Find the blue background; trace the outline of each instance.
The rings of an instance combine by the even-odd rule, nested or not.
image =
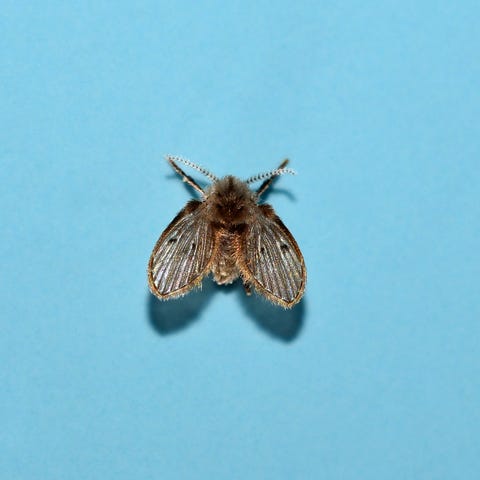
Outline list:
[[[0,477],[7,479],[306,479],[475,479],[480,475],[479,185],[480,91],[478,2],[404,1],[379,2],[136,2],[3,2],[1,24],[1,186]],[[289,312],[245,296],[240,285],[219,288],[207,279],[203,290],[175,302],[159,303],[147,293],[146,264],[157,237],[192,194],[172,173],[162,156],[167,153],[184,155],[220,176],[231,173],[243,178],[273,168],[287,155],[299,175],[281,177],[267,198],[298,240],[306,259],[309,275],[305,300]]]

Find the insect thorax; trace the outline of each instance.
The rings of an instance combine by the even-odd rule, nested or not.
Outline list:
[[[213,222],[217,222],[223,225],[227,228],[233,226],[249,222],[256,206],[256,194],[250,190],[246,183],[232,176],[226,176],[213,184],[205,197],[209,208],[210,217]]]

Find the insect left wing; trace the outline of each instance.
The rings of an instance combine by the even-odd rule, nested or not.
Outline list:
[[[193,199],[185,206],[168,226],[157,242],[150,257],[148,268],[148,279],[151,292],[161,299],[166,299],[183,295],[201,282],[210,265],[214,249],[215,236],[211,224],[204,219],[202,202]]]
[[[245,280],[253,284],[257,291],[265,296],[270,300],[286,308],[290,308],[300,300],[304,292],[306,281],[306,271],[303,257],[296,241],[280,219],[269,205],[259,205],[259,214],[244,235],[242,249],[243,257],[242,264]]]

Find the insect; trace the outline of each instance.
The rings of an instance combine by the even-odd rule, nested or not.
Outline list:
[[[299,302],[304,292],[306,281],[306,270],[302,254],[294,238],[270,205],[259,203],[259,199],[277,176],[294,172],[286,167],[288,160],[284,160],[276,170],[254,176],[244,181],[230,175],[218,178],[205,169],[181,157],[167,156],[167,160],[175,172],[189,185],[200,193],[201,200],[191,199],[166,228],[155,245],[148,264],[148,281],[151,292],[159,298],[165,300],[181,296],[200,284],[204,276],[212,272],[215,282],[221,285],[230,284],[240,276],[247,295],[251,294],[252,288],[272,302],[286,308],[290,308]],[[178,162],[199,171],[213,183],[204,190],[179,167]],[[249,185],[264,180],[257,190],[251,190]]]

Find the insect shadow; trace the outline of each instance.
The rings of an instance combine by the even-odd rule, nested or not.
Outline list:
[[[276,339],[288,343],[294,341],[298,336],[303,328],[305,315],[306,303],[306,297],[292,309],[284,309],[267,302],[264,298],[254,294],[247,297],[240,288],[240,302],[248,317],[251,318],[260,329]]]
[[[206,279],[201,289],[194,289],[186,296],[170,301],[160,301],[148,291],[147,306],[149,322],[154,331],[162,336],[177,333],[187,328],[199,318],[217,291],[237,290],[240,299],[240,303],[245,313],[257,326],[261,331],[278,340],[288,343],[294,341],[298,336],[304,324],[305,308],[305,298],[292,309],[286,310],[270,304],[264,299],[258,295],[246,296],[238,283],[231,285],[220,287],[214,284],[210,279]]]
[[[163,301],[158,299],[148,291],[147,305],[149,320],[150,324],[155,331],[162,336],[181,331],[191,325],[200,315],[212,298],[216,290],[216,285],[207,279],[207,281],[203,282],[202,287],[194,289],[186,295],[171,301]]]

